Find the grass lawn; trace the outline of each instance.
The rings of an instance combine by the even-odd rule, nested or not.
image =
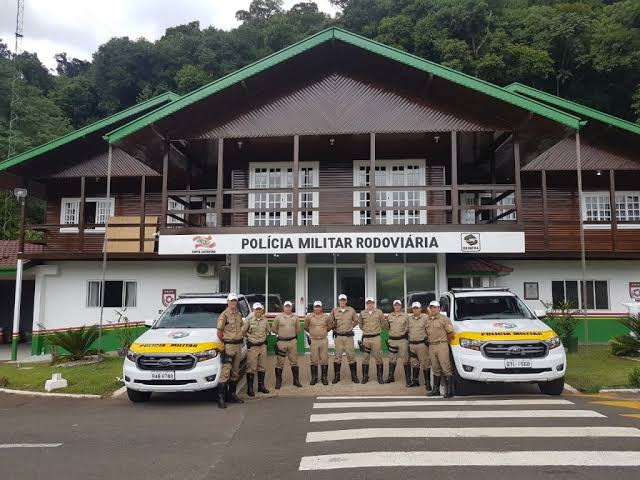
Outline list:
[[[4,377],[7,381],[6,388],[23,390],[44,391],[44,382],[51,377],[53,373],[61,373],[63,378],[68,381],[68,388],[55,390],[56,393],[74,393],[103,395],[108,394],[120,388],[123,384],[115,379],[122,376],[122,367],[123,359],[111,357],[107,357],[101,363],[90,365],[62,368],[58,365],[53,367],[48,363],[23,363],[19,367],[15,364],[0,363],[0,379]]]
[[[628,374],[636,367],[640,368],[640,362],[615,357],[610,355],[608,346],[590,346],[588,349],[582,345],[577,353],[568,354],[566,382],[579,390],[587,392],[596,392],[602,388],[628,387]]]

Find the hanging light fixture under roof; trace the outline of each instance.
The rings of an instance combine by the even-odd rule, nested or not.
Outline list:
[[[598,169],[597,171],[596,169],[596,174],[597,176],[601,176],[602,174],[602,170]]]

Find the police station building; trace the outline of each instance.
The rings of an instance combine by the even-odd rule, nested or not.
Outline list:
[[[32,330],[33,353],[43,352],[46,333],[99,322],[103,244],[107,252],[104,323],[117,330],[115,311],[124,308],[130,321],[153,319],[164,304],[184,292],[237,291],[264,303],[270,315],[281,310],[285,300],[293,301],[297,314],[303,315],[318,298],[327,310],[334,306],[338,294],[345,293],[354,309],[363,309],[366,296],[374,296],[383,312],[390,312],[393,299],[426,303],[451,287],[508,286],[532,306],[567,300],[587,313],[591,341],[604,342],[619,330],[613,316],[624,314],[640,288],[640,126],[517,83],[503,88],[336,28],[330,28],[184,96],[167,93],[1,163],[0,184],[6,188],[22,187],[48,203],[45,224],[25,227],[41,233],[42,249],[17,255],[28,263],[22,278],[35,281]],[[581,260],[583,243],[586,262],[584,273]]]

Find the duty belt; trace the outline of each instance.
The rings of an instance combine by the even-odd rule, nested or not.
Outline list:
[[[297,337],[293,336],[295,337],[278,337],[277,341],[281,341],[285,342],[286,341],[290,341],[296,339]]]
[[[442,344],[446,344],[444,343],[448,344],[450,342],[448,341],[434,341],[430,342],[431,345]]]
[[[354,336],[354,332],[352,331],[344,333],[335,332],[336,335],[339,336],[346,336],[344,337]]]
[[[409,342],[411,345],[424,344],[426,339],[425,337],[425,339],[414,341],[409,341]]]
[[[402,340],[406,339],[406,335],[402,335],[404,336],[389,336],[388,338],[391,340]]]
[[[266,341],[259,342],[257,343],[253,343],[249,341],[247,341],[247,346],[248,348],[255,347],[263,346],[266,342]]]
[[[374,338],[380,336],[380,333],[376,333],[378,334],[364,334],[363,333],[362,338]]]
[[[237,340],[224,340],[223,338],[223,343],[226,344],[232,344],[230,345],[241,344],[243,341],[243,339]]]

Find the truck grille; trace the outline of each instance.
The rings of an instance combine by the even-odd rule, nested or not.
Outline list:
[[[174,356],[166,355],[143,355],[137,360],[138,367],[142,370],[189,370],[193,368],[196,362],[195,356],[187,355],[178,355]]]
[[[497,342],[489,342],[482,347],[482,351],[485,357],[490,358],[537,358],[546,357],[548,348],[544,342],[507,342],[503,343]]]

